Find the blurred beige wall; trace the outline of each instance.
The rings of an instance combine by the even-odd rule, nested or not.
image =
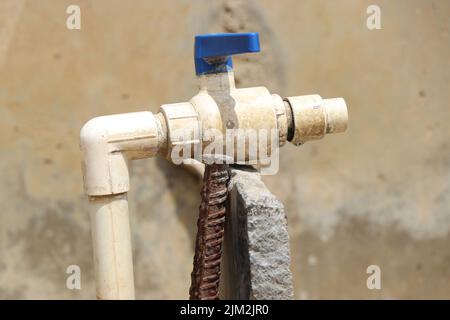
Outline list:
[[[236,57],[235,68],[238,86],[266,85],[271,91],[285,96],[318,93],[325,97],[344,96],[349,106],[350,126],[346,134],[332,136],[297,148],[289,144],[281,150],[281,168],[277,176],[264,177],[267,185],[285,204],[288,214],[296,299],[342,298],[450,298],[450,125],[450,68],[450,1],[400,0],[395,1],[311,0],[198,1],[40,0],[0,0],[0,214],[0,298],[95,298],[87,201],[82,192],[78,131],[86,120],[99,115],[144,110],[157,111],[160,104],[187,100],[196,92],[196,84],[192,56],[194,35],[198,33],[260,31],[262,53]],[[130,195],[137,294],[139,298],[184,298],[188,296],[200,183],[193,175],[160,159],[135,161],[132,166],[132,191]],[[373,2],[381,7],[383,29],[370,31],[366,26],[366,7]],[[82,30],[72,32],[66,28],[66,8],[71,4],[81,5]],[[82,290],[66,290],[66,267],[72,264],[80,265],[82,272]],[[366,267],[373,264],[381,266],[382,290],[368,291]]]

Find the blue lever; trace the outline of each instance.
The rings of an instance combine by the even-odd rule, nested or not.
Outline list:
[[[252,52],[260,52],[259,36],[258,33],[216,33],[214,34],[197,35],[195,38],[194,56],[196,72],[197,75],[213,73],[227,72],[232,69],[232,62],[231,55]]]

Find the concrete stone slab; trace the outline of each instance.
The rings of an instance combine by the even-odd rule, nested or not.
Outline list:
[[[231,168],[232,174],[230,186],[231,190],[228,205],[222,272],[221,294],[223,299],[254,299],[258,300],[279,299],[293,299],[292,275],[290,269],[290,261],[289,240],[286,215],[283,205],[265,186],[258,172],[251,168]]]

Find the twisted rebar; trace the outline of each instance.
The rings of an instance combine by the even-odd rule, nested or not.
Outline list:
[[[218,299],[219,292],[220,268],[224,230],[226,207],[226,200],[228,195],[229,169],[227,164],[215,164],[205,165],[205,171],[203,181],[203,186],[201,192],[201,204],[199,208],[199,217],[197,223],[198,232],[196,239],[195,252],[193,264],[193,270],[191,274],[191,286],[189,292],[191,300],[211,300]]]

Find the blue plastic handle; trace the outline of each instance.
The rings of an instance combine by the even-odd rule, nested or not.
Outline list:
[[[259,37],[258,33],[218,33],[214,34],[196,35],[195,40],[194,56],[196,72],[196,75],[212,73],[226,72],[232,69],[232,62],[231,55],[245,53],[256,52],[260,51]]]

